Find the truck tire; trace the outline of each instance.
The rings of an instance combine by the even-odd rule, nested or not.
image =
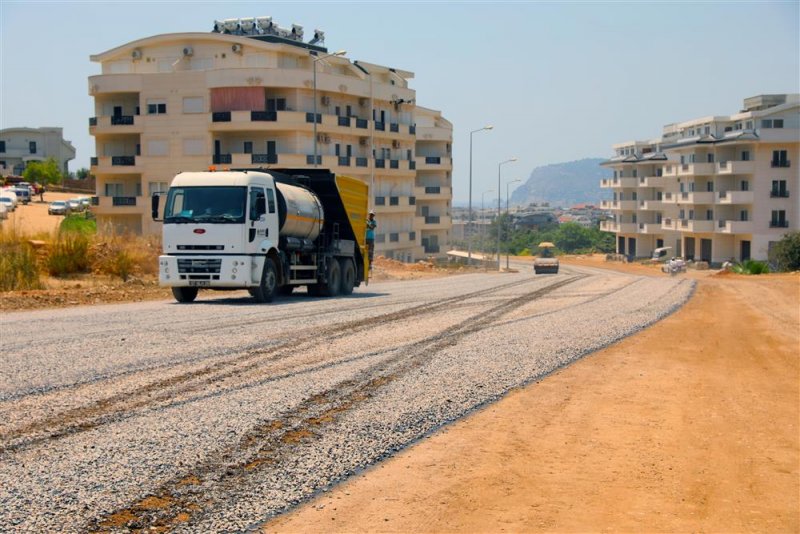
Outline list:
[[[262,303],[272,302],[274,298],[277,288],[277,273],[274,262],[271,258],[265,258],[264,266],[260,284],[256,289],[254,287],[253,296],[257,302]]]
[[[182,303],[190,303],[194,301],[198,293],[198,288],[194,287],[172,287],[172,292],[174,297],[177,302]]]
[[[326,276],[326,283],[320,287],[320,293],[324,296],[329,297],[333,297],[339,294],[341,287],[341,271],[339,263],[336,259],[332,259],[328,264]]]
[[[355,284],[355,267],[351,258],[342,258],[339,260],[341,275],[341,280],[340,293],[343,295],[348,295],[352,294]]]

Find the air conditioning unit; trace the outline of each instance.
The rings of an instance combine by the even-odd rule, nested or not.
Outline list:
[[[193,48],[190,46],[188,46],[183,48],[183,55],[189,57],[193,55]]]
[[[317,142],[327,144],[331,142],[331,139],[329,135],[320,133],[318,134],[317,135]]]
[[[325,106],[329,105],[330,103],[330,97],[328,96],[322,96],[321,99],[321,104]]]
[[[138,49],[134,49],[131,53],[131,56],[133,60],[138,60],[142,58],[142,54],[141,50],[137,48]]]
[[[231,48],[234,53],[241,54],[242,52],[243,47],[241,44],[235,43],[237,44],[233,44]]]
[[[359,98],[359,105],[362,107],[366,106],[368,102],[368,98],[362,97],[363,98]]]
[[[401,148],[401,144],[399,140],[393,140],[392,143],[392,148],[397,149]]]
[[[359,145],[362,146],[368,146],[369,144],[369,138],[367,137],[361,137],[359,140]]]

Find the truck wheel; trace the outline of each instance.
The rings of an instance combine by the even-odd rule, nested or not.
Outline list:
[[[172,287],[172,291],[173,295],[177,302],[182,303],[190,303],[194,301],[198,293],[198,288],[194,287]]]
[[[341,282],[340,291],[342,295],[348,295],[352,294],[355,283],[355,267],[351,258],[343,258],[339,260],[341,275]]]
[[[267,303],[273,301],[277,287],[277,274],[274,262],[271,258],[265,258],[264,267],[260,284],[254,291],[253,295],[256,301],[260,303]]]
[[[339,263],[336,259],[332,259],[328,264],[327,276],[326,282],[321,289],[321,295],[329,297],[333,297],[339,294],[341,287],[341,272]]]

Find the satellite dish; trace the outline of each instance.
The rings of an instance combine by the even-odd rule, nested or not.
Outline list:
[[[141,50],[137,48],[138,49],[134,49],[131,53],[131,56],[133,60],[137,60],[142,58],[142,54]]]
[[[193,55],[193,48],[190,46],[188,46],[183,48],[183,55],[188,57]]]
[[[232,50],[234,53],[241,54],[242,52],[243,46],[240,44],[237,43],[232,45]]]

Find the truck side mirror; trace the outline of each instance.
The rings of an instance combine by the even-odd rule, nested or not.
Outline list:
[[[151,216],[154,221],[159,221],[158,216],[160,200],[160,196],[157,192],[151,196]]]

